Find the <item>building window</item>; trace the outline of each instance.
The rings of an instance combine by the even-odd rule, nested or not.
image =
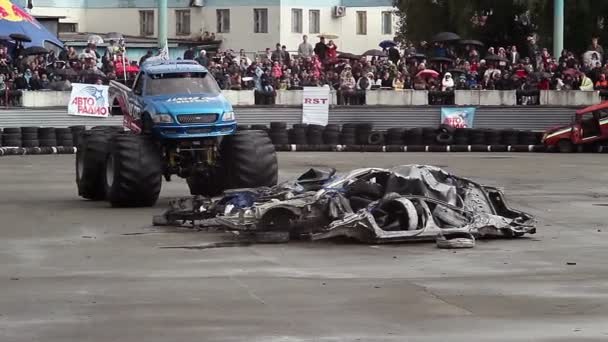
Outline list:
[[[140,36],[147,36],[154,35],[154,11],[150,10],[141,10],[143,11],[139,11],[140,17]]]
[[[366,35],[367,33],[367,12],[365,11],[357,11],[356,22],[357,27],[356,32],[359,35]]]
[[[58,23],[58,32],[72,32],[70,33],[76,32],[78,31],[77,27],[77,23]]]
[[[320,33],[320,11],[318,10],[309,10],[309,33],[314,34]]]
[[[302,23],[303,20],[302,15],[302,9],[292,9],[292,17],[291,15],[292,23],[292,33],[302,33],[302,28],[303,24]]]
[[[393,33],[392,12],[382,12],[382,34],[386,35],[390,35]]]
[[[217,25],[217,33],[229,33],[230,31],[230,10],[228,9],[218,9],[217,11],[216,9]]]
[[[266,9],[254,9],[254,33],[268,33],[268,10]]]
[[[175,11],[176,17],[176,35],[190,35],[191,31],[190,30],[190,10],[177,10]]]

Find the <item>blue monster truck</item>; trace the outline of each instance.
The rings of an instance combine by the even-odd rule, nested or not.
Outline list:
[[[150,206],[155,204],[159,196],[163,176],[169,182],[173,174],[186,179],[192,195],[214,196],[226,189],[276,185],[278,166],[274,146],[264,131],[237,131],[234,111],[231,105],[223,96],[214,78],[204,67],[193,61],[153,61],[143,65],[131,88],[114,81],[110,85],[109,93],[112,115],[123,115],[123,129],[99,128],[84,132],[79,143],[76,158],[76,179],[79,195],[90,200],[108,200],[113,206],[124,207]]]

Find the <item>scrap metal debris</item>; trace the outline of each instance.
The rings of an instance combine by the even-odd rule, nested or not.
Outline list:
[[[258,234],[281,233],[296,238],[305,238],[316,240],[338,237],[346,237],[372,244],[424,240],[435,241],[440,248],[469,248],[474,246],[476,238],[513,238],[536,233],[535,221],[531,215],[511,208],[507,205],[503,193],[497,188],[484,186],[470,180],[453,175],[437,167],[420,165],[405,165],[389,169],[371,168],[358,169],[341,176],[337,175],[334,170],[311,169],[296,180],[283,183],[271,188],[240,189],[227,191],[221,196],[213,198],[189,197],[171,201],[169,209],[161,215],[154,218],[154,225],[185,225],[190,223],[195,227],[220,227],[228,231],[238,231]]]

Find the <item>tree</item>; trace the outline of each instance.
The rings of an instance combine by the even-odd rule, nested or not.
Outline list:
[[[540,37],[540,44],[548,47],[552,46],[553,24],[553,0],[508,0],[395,0],[400,27],[397,39],[404,41],[413,41],[428,40],[437,32],[448,31],[457,33],[464,38],[478,39],[484,41],[489,46],[506,46],[515,44],[521,47],[525,44],[527,35],[535,33]],[[604,43],[608,44],[608,1],[578,0],[565,0],[565,48],[579,52],[584,52],[593,36],[599,37]]]

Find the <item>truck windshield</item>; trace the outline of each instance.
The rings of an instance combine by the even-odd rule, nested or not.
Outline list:
[[[189,73],[191,72],[177,73],[173,72],[171,73],[166,73],[150,74],[146,84],[146,90],[145,94],[148,96],[165,95],[203,94],[207,94],[211,96],[215,96],[219,95],[221,91],[218,86],[214,78],[208,73],[197,72]]]

